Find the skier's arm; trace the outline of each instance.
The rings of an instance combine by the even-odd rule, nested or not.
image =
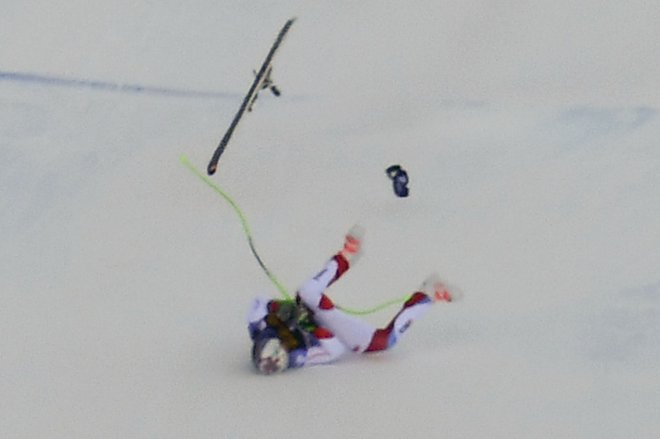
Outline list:
[[[251,339],[254,340],[256,335],[266,327],[264,319],[268,312],[267,308],[270,301],[270,299],[262,297],[258,297],[253,300],[247,316],[248,324],[248,329]]]

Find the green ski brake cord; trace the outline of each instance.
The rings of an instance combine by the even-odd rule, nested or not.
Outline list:
[[[293,299],[286,289],[266,266],[258,254],[255,248],[250,228],[246,218],[239,206],[227,193],[194,166],[185,155],[181,155],[180,159],[181,163],[189,169],[194,174],[203,181],[224,199],[231,206],[238,216],[247,239],[250,248],[254,256],[262,269],[280,293],[285,300],[292,301]],[[378,312],[393,305],[403,303],[407,298],[407,296],[402,298],[393,299],[366,310],[360,310],[337,306],[336,307],[349,314],[356,315],[366,315]]]

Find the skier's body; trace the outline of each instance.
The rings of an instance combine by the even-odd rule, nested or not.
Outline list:
[[[350,315],[337,308],[325,293],[326,289],[348,271],[360,253],[363,230],[354,226],[347,235],[344,248],[327,262],[323,270],[304,283],[297,292],[295,303],[281,300],[256,299],[248,317],[250,335],[253,341],[253,362],[259,371],[267,374],[291,368],[332,362],[348,352],[364,353],[386,350],[395,344],[402,333],[436,301],[452,301],[451,295],[443,284],[433,275],[426,280],[419,291],[414,292],[386,327],[378,329],[373,327],[366,322]]]

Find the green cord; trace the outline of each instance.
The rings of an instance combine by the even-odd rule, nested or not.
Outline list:
[[[278,280],[265,265],[258,254],[254,245],[250,228],[246,218],[242,211],[235,201],[223,190],[215,183],[197,169],[188,159],[185,155],[181,155],[180,158],[181,163],[227,201],[239,217],[243,230],[247,238],[250,248],[258,263],[285,300],[289,301],[293,301],[292,297]],[[363,310],[359,310],[337,306],[336,307],[349,314],[356,315],[366,315],[375,313],[393,305],[403,303],[409,296],[401,298],[393,299],[369,309]]]
[[[407,296],[395,299],[385,302],[381,304],[365,310],[358,310],[350,308],[343,307],[338,305],[336,307],[342,310],[343,312],[354,315],[367,315],[376,313],[394,305],[400,304],[406,301],[410,297],[408,294]]]
[[[265,265],[259,256],[254,245],[250,228],[246,218],[242,211],[235,201],[224,191],[216,184],[194,167],[190,162],[185,155],[181,155],[180,160],[187,168],[201,179],[216,192],[224,198],[231,206],[239,217],[242,226],[245,234],[248,240],[248,243],[253,254],[264,271],[286,301],[287,300],[292,301],[293,300],[284,287]]]

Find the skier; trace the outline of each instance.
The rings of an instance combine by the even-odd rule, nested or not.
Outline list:
[[[252,358],[255,367],[261,373],[270,374],[292,368],[332,362],[349,352],[364,353],[381,351],[391,348],[416,318],[420,317],[434,302],[449,302],[458,298],[433,274],[426,279],[419,290],[413,293],[405,302],[402,308],[385,328],[375,329],[366,322],[350,315],[337,308],[325,293],[326,288],[339,279],[355,262],[361,254],[364,229],[357,225],[352,227],[346,235],[343,249],[331,258],[320,272],[304,283],[296,293],[295,301],[271,300],[264,298],[256,298],[248,315],[248,330],[253,341]]]

